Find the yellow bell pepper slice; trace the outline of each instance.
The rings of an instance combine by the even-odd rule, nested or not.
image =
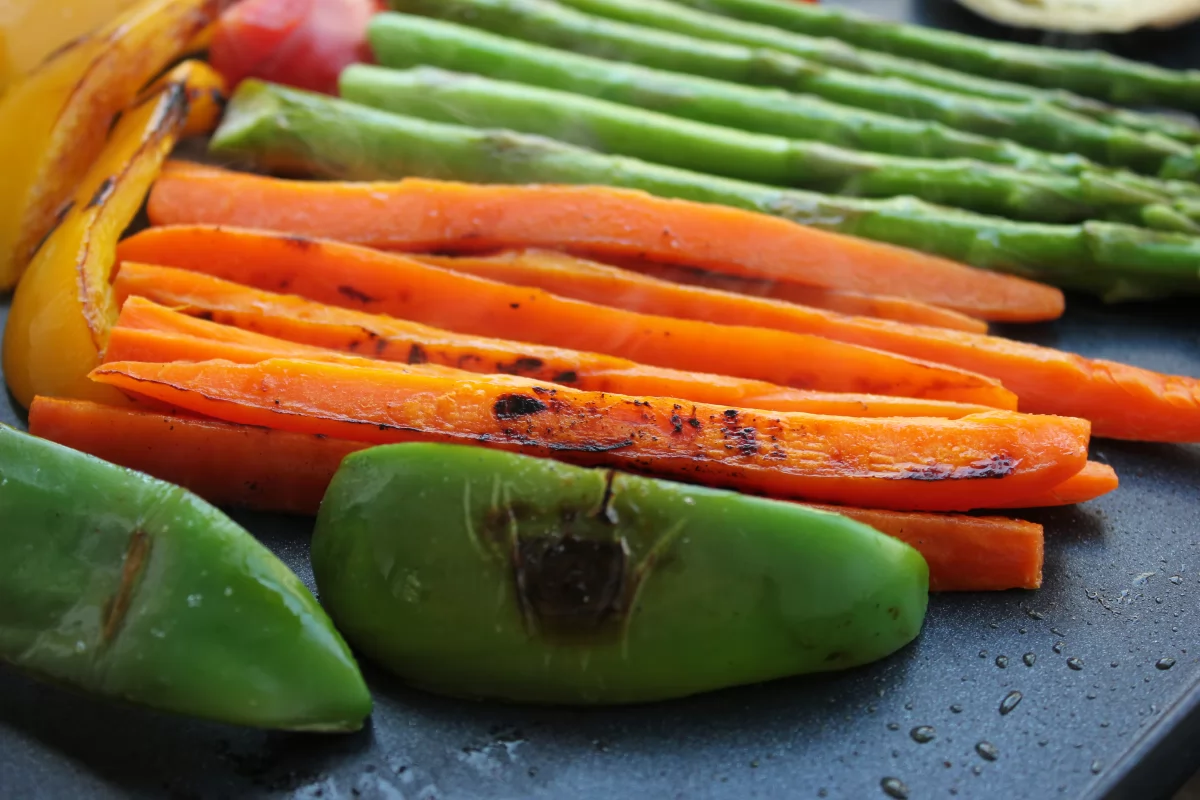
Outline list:
[[[88,380],[87,374],[98,365],[118,310],[110,283],[118,240],[136,215],[168,155],[185,132],[215,125],[220,104],[213,87],[220,87],[220,77],[202,62],[188,61],[178,66],[139,104],[127,110],[109,136],[108,145],[92,165],[67,208],[36,254],[15,293],[4,337],[3,359],[4,375],[14,396],[26,408],[37,395],[122,402],[122,395]]]
[[[0,153],[4,153],[5,167],[0,173],[0,291],[13,285],[106,142],[107,132],[117,114],[131,103],[148,81],[188,49],[215,21],[219,0],[144,0],[94,33],[63,48],[0,98]]]
[[[49,55],[67,43],[88,33],[126,10],[139,0],[3,0],[0,4],[0,38],[8,41],[8,58],[11,69],[16,76],[30,72]]]

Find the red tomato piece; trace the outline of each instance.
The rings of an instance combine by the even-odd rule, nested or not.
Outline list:
[[[383,0],[243,0],[224,13],[219,21],[210,50],[210,62],[233,85],[250,77],[331,94],[337,94],[337,78],[343,68],[352,63],[372,60],[365,33],[370,18],[385,7]]]

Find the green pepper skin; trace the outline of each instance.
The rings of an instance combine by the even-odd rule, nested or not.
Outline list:
[[[296,576],[248,533],[216,509],[186,490],[0,425],[0,658],[38,676],[102,695],[181,714],[255,727],[324,731],[357,731],[372,708],[370,696],[352,655],[322,609]]]
[[[610,704],[652,701],[799,674],[847,668],[883,658],[918,635],[927,605],[928,569],[917,551],[860,523],[795,505],[485,449],[439,444],[401,444],[362,451],[347,458],[330,486],[318,518],[311,555],[318,585],[331,614],[355,646],[407,681],[442,694],[549,704]]]

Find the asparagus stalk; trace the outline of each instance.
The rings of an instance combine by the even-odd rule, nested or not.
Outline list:
[[[1102,176],[1087,174],[1079,176],[1031,174],[974,161],[913,159],[858,152],[824,144],[757,134],[687,120],[560,91],[542,89],[426,67],[405,71],[355,65],[342,73],[339,90],[344,98],[380,109],[432,121],[535,133],[603,152],[635,157],[641,160],[757,182],[800,187],[835,194],[868,197],[889,197],[908,194],[936,203],[1014,218],[1058,222],[1081,221],[1111,215],[1122,220],[1143,220],[1170,229],[1200,233],[1200,226],[1160,203],[1164,198],[1130,191]]]
[[[975,136],[935,123],[905,119],[832,103],[809,95],[790,95],[779,89],[764,89],[586,56],[534,44],[435,19],[394,13],[375,16],[368,33],[377,60],[386,66],[402,69],[426,65],[576,93],[712,124],[799,139],[819,141],[865,151],[921,158],[966,158],[1013,167],[1024,171],[1067,174],[1098,173],[1104,170],[1081,156],[1044,153],[1004,140]],[[1124,173],[1108,176],[1140,193],[1184,197],[1200,185],[1178,180],[1170,185],[1147,177]]]
[[[1110,223],[1090,222],[1079,225],[1052,225],[1018,222],[935,206],[912,198],[873,200],[842,198],[721,178],[599,153],[537,136],[418,120],[343,101],[248,80],[237,91],[209,147],[215,156],[246,158],[266,169],[302,170],[328,178],[372,180],[417,176],[473,182],[599,184],[638,189],[662,196],[727,205],[775,215],[812,226],[919,249],[983,267],[1047,280],[1069,288],[1083,289],[1113,300],[1200,293],[1200,239]]]
[[[880,79],[822,65],[781,52],[705,40],[588,15],[546,0],[390,0],[392,8],[467,24],[522,39],[617,60],[737,82],[772,85],[791,90],[813,93],[834,101],[904,117],[936,121],[961,130],[1009,139],[1056,152],[1078,153],[1111,165],[1169,177],[1190,177],[1200,173],[1200,155],[1179,142],[1164,137],[1107,126],[1078,115],[1042,105],[1003,103],[944,92],[893,78]]]
[[[916,59],[973,74],[1044,87],[1061,88],[1120,104],[1152,104],[1200,112],[1200,70],[1175,71],[1143,64],[1096,51],[1072,51],[989,40],[948,31],[896,23],[829,6],[794,3],[789,0],[681,0],[687,5],[736,18],[816,36],[833,37],[862,47]]]
[[[1122,109],[1068,92],[991,79],[933,65],[929,63],[855,47],[836,39],[809,36],[766,25],[726,18],[666,0],[557,0],[562,4],[593,15],[702,38],[776,50],[854,72],[897,78],[951,92],[1006,102],[1049,104],[1105,123],[1163,135],[1191,144],[1200,143],[1200,127],[1169,116]]]

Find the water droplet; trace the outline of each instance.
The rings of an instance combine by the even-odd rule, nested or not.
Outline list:
[[[904,704],[906,705],[904,706],[906,710],[913,710],[914,704],[910,701]]]
[[[1109,665],[1113,668],[1115,668],[1119,667],[1119,661],[1114,661]]]
[[[228,597],[233,595],[233,591],[232,587],[227,586],[224,590],[224,596]]]
[[[760,765],[760,761],[757,759],[755,759],[750,762],[750,767],[754,769],[757,769]]]
[[[957,714],[962,713],[963,708],[960,704],[954,704],[950,706],[950,712]]]
[[[86,651],[87,647],[85,643],[81,640],[77,640],[74,646],[75,651],[78,653],[82,653]]]
[[[1090,691],[1086,694],[1086,698],[1089,700],[1093,700],[1097,698],[1096,692],[1092,692]]]
[[[1165,657],[1158,660],[1155,665],[1158,670],[1170,670],[1176,663],[1176,659],[1172,657]]]
[[[896,778],[892,777],[881,779],[881,787],[884,793],[897,800],[906,800],[909,796],[909,789],[903,782]]]
[[[874,714],[877,710],[876,706],[872,705],[868,705],[866,708],[867,713]]]
[[[1093,760],[1090,766],[1091,774],[1099,774],[1101,771],[1103,766],[1101,760]]]
[[[1038,741],[1038,746],[1043,747],[1047,746],[1049,744],[1049,740],[1047,739],[1042,739]]]
[[[1105,720],[1100,723],[1100,727],[1102,728],[1106,728],[1110,727],[1110,721]]]
[[[1155,597],[1154,600],[1156,604],[1162,604],[1164,600],[1160,597]]]
[[[1019,691],[1013,690],[1008,693],[1003,699],[999,709],[1000,715],[1007,715],[1017,707],[1023,698],[1023,694]]]
[[[988,654],[988,652],[985,648],[984,650],[980,650],[978,656],[982,659],[987,658]]]
[[[1004,655],[998,655],[995,660],[995,663],[998,668],[1006,668],[1008,664],[1008,657]]]
[[[1040,620],[1044,619],[1044,615],[1038,611],[1030,609],[1027,614],[1030,618],[1036,620]]]
[[[899,731],[900,727],[899,723],[895,722],[891,722],[887,724],[888,730],[893,731]]]
[[[187,605],[191,608],[195,608],[200,606],[202,602],[202,595],[198,594],[189,594],[186,599]]]
[[[1183,582],[1183,578],[1178,575],[1174,575],[1169,578],[1170,583],[1174,585],[1181,585]]]
[[[1023,655],[1022,659],[1024,663],[1027,667],[1033,667],[1036,662],[1036,654],[1032,652],[1029,652]]]
[[[1066,662],[1070,669],[1078,671],[1083,669],[1083,662],[1080,658],[1076,657],[1069,657]]]
[[[924,725],[915,727],[910,731],[910,736],[916,743],[923,744],[933,741],[936,737],[936,730],[931,726]]]
[[[1052,647],[1053,651],[1057,654],[1061,654],[1066,643],[1062,641],[1056,641]]]
[[[980,741],[975,748],[978,754],[987,761],[995,761],[999,756],[999,749],[993,744],[986,741]]]
[[[1028,633],[1027,628],[1023,627],[1019,628],[1019,633],[1023,635]]]
[[[974,765],[971,770],[974,775],[978,776],[982,774],[982,767],[978,765]]]

